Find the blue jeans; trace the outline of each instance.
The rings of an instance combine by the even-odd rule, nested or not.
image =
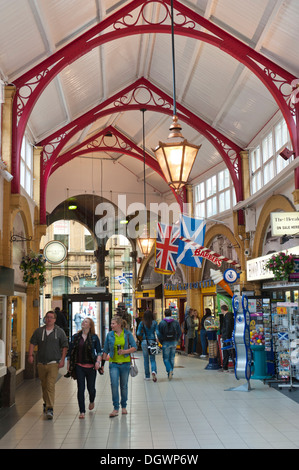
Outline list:
[[[87,385],[87,391],[88,389],[90,403],[94,402],[96,394],[95,384],[96,380],[96,370],[93,368],[87,368],[77,365],[76,364],[77,385],[78,389],[77,390],[77,395],[79,406],[80,413],[85,413],[85,380]]]
[[[157,373],[157,371],[156,360],[155,355],[150,355],[148,351],[147,342],[146,340],[143,340],[141,344],[142,350],[143,351],[144,365],[145,376],[146,378],[150,378],[150,373],[149,362],[150,360],[151,367],[151,371]]]
[[[162,351],[163,361],[166,368],[167,373],[171,372],[172,370],[173,372],[175,355],[176,351],[177,341],[167,341],[169,342],[164,342],[162,346]]]
[[[112,396],[113,406],[115,410],[118,410],[120,403],[122,408],[126,408],[128,395],[128,383],[130,368],[130,362],[124,363],[115,363],[111,362],[109,365],[110,379]],[[120,386],[121,398],[121,402],[119,399],[119,388]]]
[[[200,329],[200,337],[202,349],[202,353],[203,355],[207,355],[207,335],[206,330],[202,329],[201,331]]]

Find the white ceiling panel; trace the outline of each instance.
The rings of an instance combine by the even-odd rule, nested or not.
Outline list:
[[[44,136],[52,133],[67,123],[67,114],[62,101],[62,97],[59,90],[58,80],[56,79],[49,84],[49,85],[42,94],[36,104],[30,117],[29,124],[35,138],[35,141],[38,142],[43,139]]]
[[[99,103],[103,96],[103,88],[100,61],[100,53],[99,48],[95,48],[87,54],[83,56],[67,67],[60,73],[61,81],[65,96],[72,119],[82,114]]]
[[[133,83],[143,76],[173,100],[171,36],[167,34],[156,32],[145,36],[133,35],[108,42],[81,56],[62,70],[42,93],[33,109],[28,123],[36,143],[57,131],[63,133],[63,127]],[[239,146],[244,147],[252,140],[278,110],[276,102],[259,80],[238,61],[216,47],[188,37],[175,36],[176,99],[179,103]],[[7,83],[12,83],[23,74],[66,45],[71,45],[74,39],[127,6],[136,5],[132,0],[0,0],[0,78]],[[299,41],[299,0],[177,0],[183,5],[201,15],[223,31],[240,40],[298,77],[299,71],[297,46]],[[142,148],[142,118],[140,110],[110,114],[94,122],[90,123],[70,140],[63,152],[109,125],[113,125],[137,145]],[[191,174],[191,182],[224,164],[217,151],[202,134],[181,121],[183,135],[191,142],[202,145]],[[166,140],[172,120],[170,115],[162,114],[158,110],[145,112],[146,149],[150,154],[162,139]],[[111,26],[104,34],[137,25],[161,21],[165,11],[162,0],[146,3],[146,16],[140,15],[139,3],[131,15],[125,15],[124,23]],[[139,177],[143,163],[123,155],[111,168],[118,168],[122,191],[126,184],[126,174],[129,185]],[[153,191],[168,192],[168,186],[159,175],[147,170],[147,183],[153,187]],[[138,101],[146,106],[149,94],[146,90],[138,91]],[[119,153],[109,155],[102,153],[96,155],[97,162],[99,158],[118,159]],[[197,30],[205,31],[202,27],[197,26]],[[81,168],[82,162],[73,168]]]
[[[87,29],[95,25],[98,20],[97,13],[96,2],[93,0],[67,0],[60,1],[38,0],[39,10],[47,29],[52,42],[58,47],[63,45],[81,34]]]
[[[36,61],[40,61],[45,52],[45,46],[39,31],[35,18],[27,0],[0,0],[0,70],[2,70],[6,77],[11,77],[22,73],[21,69],[28,69],[32,67]]]

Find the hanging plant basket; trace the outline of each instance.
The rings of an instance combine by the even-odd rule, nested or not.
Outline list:
[[[38,280],[42,288],[45,284],[45,279],[44,274],[46,269],[45,265],[47,260],[41,254],[37,254],[33,252],[29,252],[31,253],[23,257],[20,264],[20,268],[23,272],[23,281],[29,285],[34,285]]]
[[[280,252],[272,256],[265,265],[266,268],[274,274],[274,280],[288,280],[290,275],[294,270],[294,255]]]

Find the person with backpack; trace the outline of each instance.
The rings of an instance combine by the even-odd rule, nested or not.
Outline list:
[[[171,380],[173,375],[174,363],[175,355],[177,344],[182,334],[179,322],[171,317],[172,312],[171,309],[165,309],[164,314],[165,318],[159,323],[157,331],[158,338],[162,345],[162,354],[163,360],[169,380]]]

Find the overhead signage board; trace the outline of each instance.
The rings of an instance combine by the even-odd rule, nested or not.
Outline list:
[[[271,222],[272,236],[294,235],[299,233],[299,212],[293,211],[295,212],[275,212],[271,213]]]

